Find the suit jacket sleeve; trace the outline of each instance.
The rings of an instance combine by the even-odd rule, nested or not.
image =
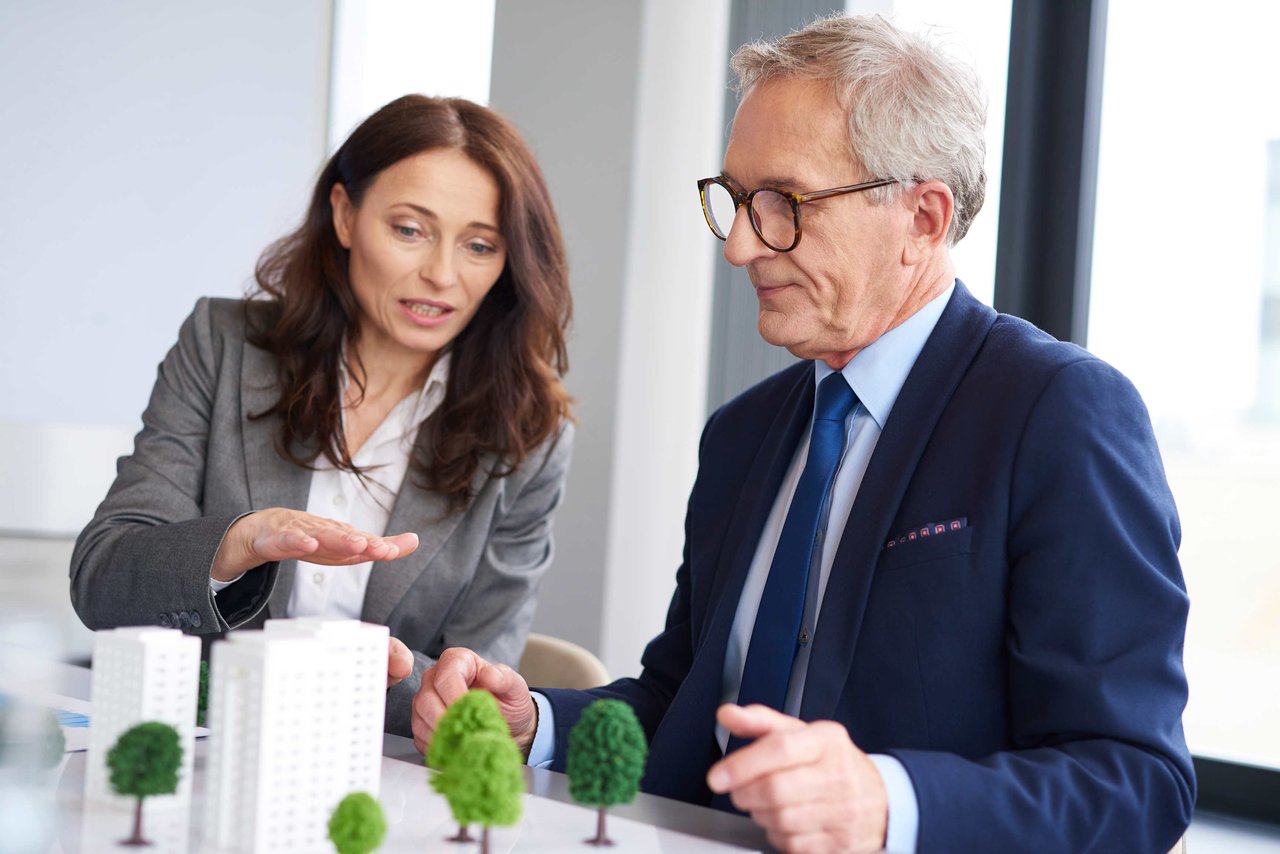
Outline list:
[[[691,612],[690,535],[697,485],[686,513],[683,560],[676,574],[676,588],[669,606],[663,631],[648,643],[642,656],[642,671],[639,678],[622,678],[608,685],[585,691],[566,689],[537,688],[551,703],[555,717],[555,753],[551,770],[566,771],[569,732],[587,706],[598,699],[620,699],[632,706],[650,744],[672,701],[691,668],[694,654],[694,632]],[[718,415],[714,413],[704,427],[699,450],[700,471],[708,438]]]
[[[443,627],[440,648],[468,647],[489,661],[517,665],[535,613],[538,587],[553,558],[552,525],[554,513],[561,503],[572,450],[574,432],[572,424],[566,421],[561,430],[523,464],[533,475],[510,475],[523,483],[504,496],[472,578],[460,598],[450,610]],[[412,675],[395,686],[388,693],[386,731],[411,736],[411,707],[424,671],[435,663],[435,658],[414,649],[415,664]]]
[[[1058,370],[1031,411],[1015,458],[1010,497],[1006,651],[1010,749],[975,759],[929,750],[887,750],[905,765],[919,798],[919,850],[1025,850],[1031,843],[1039,850],[1165,851],[1190,821],[1196,786],[1180,723],[1188,693],[1181,658],[1188,601],[1176,554],[1181,532],[1145,407],[1128,381],[1104,363],[1089,358]]]
[[[209,300],[201,299],[183,325],[177,342],[163,360],[132,454],[119,460],[117,477],[101,505],[76,542],[70,569],[72,604],[86,627],[97,629],[128,625],[162,624],[204,633],[222,631],[246,622],[264,608],[277,564],[261,566],[215,597],[209,586],[211,564],[225,533],[238,516],[203,517],[201,503],[206,466],[232,463],[206,459],[211,415],[222,344],[212,327]]]

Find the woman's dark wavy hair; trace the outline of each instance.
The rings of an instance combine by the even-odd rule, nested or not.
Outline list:
[[[255,270],[257,289],[246,304],[251,342],[277,357],[280,397],[272,408],[249,417],[280,417],[276,448],[284,458],[309,469],[321,453],[337,468],[360,474],[346,448],[341,411],[340,370],[345,366],[352,381],[363,382],[363,365],[345,364],[344,342],[358,340],[360,311],[348,279],[348,252],[337,240],[330,201],[332,187],[340,182],[356,207],[381,171],[409,157],[439,148],[460,151],[490,173],[500,189],[499,227],[508,253],[502,273],[465,329],[454,339],[445,400],[425,424],[411,464],[425,487],[447,497],[451,512],[466,508],[472,497],[472,481],[486,454],[497,455],[499,477],[511,473],[540,444],[558,434],[562,421],[570,417],[570,399],[560,380],[567,369],[565,334],[572,312],[564,245],[545,180],[529,148],[512,125],[493,111],[463,99],[406,95],[387,104],[360,124],[322,169],[302,227],[266,248]]]

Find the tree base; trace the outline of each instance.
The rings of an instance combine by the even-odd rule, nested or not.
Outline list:
[[[139,837],[132,837],[120,841],[118,844],[122,846],[135,847],[142,847],[151,846],[152,844],[149,840]]]
[[[446,841],[457,843],[468,843],[476,841],[475,837],[471,836],[467,827],[460,827],[458,833],[453,836],[446,838]]]
[[[601,847],[609,847],[615,844],[612,840],[606,837],[596,837],[584,840],[585,844]]]

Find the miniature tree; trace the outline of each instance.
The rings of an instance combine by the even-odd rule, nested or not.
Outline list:
[[[145,722],[137,725],[123,733],[107,755],[107,764],[110,770],[110,784],[116,793],[137,798],[132,836],[120,844],[135,846],[150,844],[142,835],[142,814],[143,802],[146,797],[176,792],[183,751],[177,731],[170,725],[157,722]]]
[[[511,825],[520,820],[520,796],[524,791],[524,774],[521,768],[520,750],[509,735],[490,732],[477,732],[463,737],[448,766],[430,782],[447,798],[455,820],[462,826],[477,822],[484,828],[480,835],[480,854],[489,854],[489,827]]]
[[[462,740],[469,735],[481,732],[488,732],[502,736],[509,736],[508,727],[493,696],[484,690],[474,689],[469,691],[448,707],[442,716],[424,759],[429,767],[444,771],[457,753]],[[473,842],[465,822],[460,824],[457,835],[447,840],[455,842]],[[431,781],[433,787],[439,792],[444,793],[437,774]]]
[[[621,700],[600,699],[588,706],[570,732],[567,768],[571,796],[580,803],[595,806],[598,811],[596,836],[586,842],[595,845],[612,845],[605,832],[607,807],[632,801],[637,793],[644,770],[648,751],[644,732],[631,707]]]
[[[335,809],[328,824],[329,837],[339,854],[369,854],[378,848],[385,836],[387,827],[382,808],[375,798],[364,792],[355,792],[345,796]]]
[[[199,680],[199,684],[197,706],[197,726],[206,726],[209,688],[209,666],[206,660],[200,661]]]

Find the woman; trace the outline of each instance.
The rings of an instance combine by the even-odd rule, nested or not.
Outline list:
[[[517,662],[532,618],[538,584],[551,558],[551,515],[559,502],[572,442],[568,396],[561,383],[570,300],[563,244],[545,183],[529,149],[505,119],[466,100],[406,96],[387,105],[361,124],[323,169],[302,227],[266,249],[256,268],[257,293],[248,301],[201,299],[163,363],[132,455],[121,459],[117,479],[76,545],[71,564],[71,600],[87,627],[158,624],[206,634],[260,624],[268,616],[336,615],[390,626],[387,730],[409,735],[409,709],[421,673],[446,646],[473,646],[498,661]]]

